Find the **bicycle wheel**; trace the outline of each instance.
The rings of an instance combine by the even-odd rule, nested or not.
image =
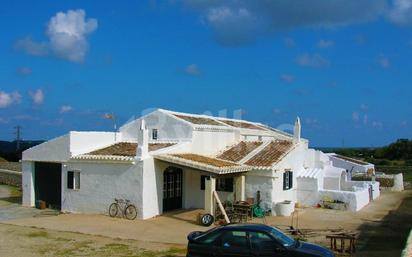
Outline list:
[[[137,211],[135,206],[133,205],[128,205],[124,212],[125,215],[127,219],[132,220],[134,220],[135,219],[137,215]]]
[[[118,209],[119,207],[117,203],[112,203],[109,208],[109,216],[112,217],[116,217],[118,212]]]

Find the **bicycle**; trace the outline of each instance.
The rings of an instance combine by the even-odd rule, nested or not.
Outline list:
[[[120,210],[120,212],[124,218],[125,217],[130,220],[134,220],[135,219],[137,215],[137,211],[136,207],[132,204],[131,204],[129,200],[125,199],[126,200],[115,198],[115,202],[110,205],[109,209],[109,213],[110,217],[116,217]]]

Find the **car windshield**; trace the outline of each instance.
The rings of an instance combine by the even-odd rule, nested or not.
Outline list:
[[[281,231],[277,229],[272,227],[271,231],[270,229],[270,234],[280,243],[284,246],[287,247],[291,246],[295,244],[295,240],[281,232]]]

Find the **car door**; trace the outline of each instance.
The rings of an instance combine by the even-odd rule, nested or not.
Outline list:
[[[224,232],[219,241],[220,245],[219,250],[217,253],[217,257],[250,257],[251,255],[250,248],[250,244],[248,238],[248,232],[239,230],[230,230]]]
[[[216,231],[211,232],[204,236],[202,236],[197,240],[194,242],[190,242],[188,246],[188,255],[186,256],[195,257],[216,257],[218,252],[220,249],[220,241],[219,239],[221,236],[220,232],[215,230]]]
[[[252,256],[257,257],[284,257],[289,256],[287,249],[281,245],[276,241],[271,236],[264,232],[255,232],[251,231],[250,233],[249,231],[249,237],[251,248]]]

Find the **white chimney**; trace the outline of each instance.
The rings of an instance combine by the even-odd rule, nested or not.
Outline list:
[[[137,153],[136,157],[138,160],[142,160],[148,157],[149,156],[148,152],[148,148],[149,134],[148,130],[146,127],[145,121],[143,119],[140,121],[139,128],[137,138],[137,142],[138,144],[137,149]]]
[[[294,135],[293,133],[294,139],[293,138],[295,144],[296,143],[300,142],[301,134],[301,124],[300,119],[301,118],[297,117],[295,122],[294,129]]]

